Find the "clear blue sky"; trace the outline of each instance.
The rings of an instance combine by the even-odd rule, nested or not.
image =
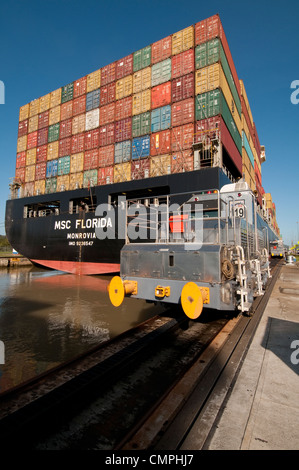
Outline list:
[[[298,137],[299,133],[299,105],[291,104],[291,83],[299,78],[299,4],[298,0],[286,0],[282,2],[276,0],[226,1],[214,0],[210,2],[198,0],[130,0],[124,1],[80,0],[2,0],[0,4],[0,79],[5,85],[5,104],[0,104],[0,159],[1,163],[0,184],[0,234],[4,234],[5,202],[9,194],[9,178],[14,176],[16,152],[19,107],[29,102],[156,41],[219,12],[239,77],[244,81],[261,144],[265,145],[267,161],[262,166],[263,185],[266,192],[271,192],[277,209],[277,220],[286,243],[299,239],[299,213],[298,209],[299,169]]]

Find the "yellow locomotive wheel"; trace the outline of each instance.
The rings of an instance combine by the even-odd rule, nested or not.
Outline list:
[[[199,287],[193,282],[188,282],[190,283],[185,284],[182,290],[181,297],[181,303],[184,313],[191,319],[195,319],[199,317],[202,312],[203,306],[203,299],[201,291]]]
[[[125,290],[122,279],[118,276],[114,276],[111,281],[108,287],[108,291],[110,300],[113,306],[118,307],[121,305],[124,299],[125,295]]]

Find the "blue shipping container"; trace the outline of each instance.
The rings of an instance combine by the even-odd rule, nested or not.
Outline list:
[[[86,111],[89,111],[98,107],[99,107],[100,101],[100,89],[97,89],[86,94]]]
[[[146,136],[138,137],[133,139],[132,142],[132,159],[135,160],[141,158],[148,157],[150,154],[150,137],[151,136],[147,135]]]
[[[254,167],[254,156],[251,149],[247,139],[246,135],[244,131],[242,131],[242,143],[246,151],[251,162],[253,169]]]
[[[58,160],[51,160],[47,162],[46,177],[47,178],[48,178],[52,177],[57,176],[58,166]]]
[[[158,131],[167,129],[171,127],[171,108],[170,104],[165,106],[151,111],[151,131],[154,132],[158,132]]]

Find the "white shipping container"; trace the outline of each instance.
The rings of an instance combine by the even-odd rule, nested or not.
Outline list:
[[[171,78],[171,71],[172,73],[171,64],[171,58],[169,58],[152,66],[151,75],[151,79],[152,87],[161,84],[170,80]]]
[[[95,109],[90,111],[86,113],[86,123],[85,127],[86,131],[89,130],[99,127],[99,108],[97,108]]]

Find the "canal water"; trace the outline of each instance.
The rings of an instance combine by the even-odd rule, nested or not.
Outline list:
[[[56,271],[45,270],[34,267],[21,267],[8,269],[0,269],[0,342],[1,347],[0,364],[0,394],[64,362],[73,358],[135,326],[161,312],[161,308],[156,307],[141,300],[125,299],[122,305],[118,308],[113,307],[110,303],[107,291],[108,284],[112,276],[77,276]]]

